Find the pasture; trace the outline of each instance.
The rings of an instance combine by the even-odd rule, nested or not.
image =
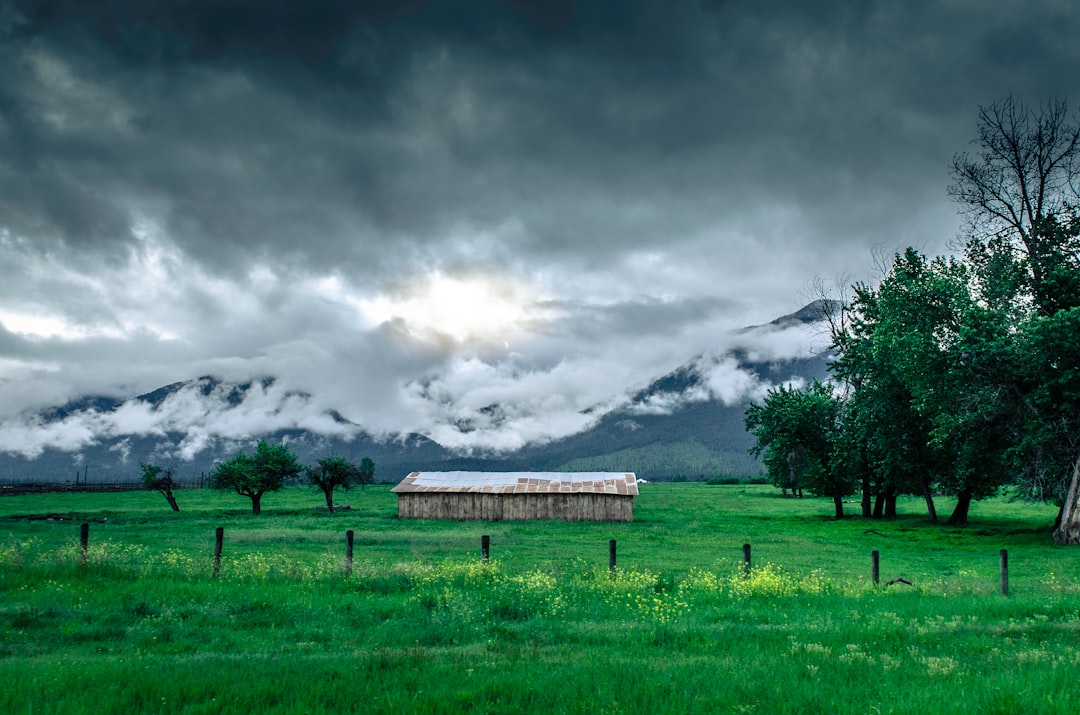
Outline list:
[[[1053,545],[1049,536],[1055,508],[997,499],[974,506],[969,527],[928,525],[919,500],[901,501],[897,520],[832,519],[830,500],[783,498],[770,486],[684,484],[642,485],[633,523],[399,521],[388,486],[338,495],[352,510],[335,514],[316,511],[320,496],[300,487],[266,495],[261,516],[251,516],[249,502],[233,494],[191,489],[176,493],[182,512],[174,513],[157,493],[25,495],[0,500],[0,713],[520,713],[797,713],[1074,713],[1080,710],[1080,549]],[[1009,596],[1000,594],[999,550],[1009,552]],[[212,571],[215,528],[225,528],[220,574]],[[355,533],[352,573],[345,571],[345,530]],[[872,550],[880,551],[881,585],[870,583]],[[491,562],[479,559],[482,534],[491,535]],[[608,570],[608,540],[617,540],[618,568]],[[742,544],[752,544],[752,569],[744,576]],[[89,549],[79,548],[79,525],[90,523]]]

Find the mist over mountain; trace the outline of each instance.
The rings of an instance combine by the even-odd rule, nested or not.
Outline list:
[[[174,383],[129,399],[90,395],[0,425],[0,482],[63,481],[117,482],[138,480],[140,461],[173,466],[182,480],[197,480],[221,460],[253,448],[259,439],[288,443],[305,463],[334,453],[357,461],[367,456],[375,462],[377,480],[395,482],[413,470],[627,470],[649,480],[758,475],[764,470],[747,452],[753,441],[744,429],[743,414],[748,404],[775,384],[801,382],[826,375],[829,354],[820,347],[821,325],[831,305],[817,300],[794,313],[726,336],[722,350],[697,356],[642,387],[632,388],[580,414],[584,428],[554,439],[533,441],[515,449],[483,448],[451,449],[422,433],[375,434],[305,393],[290,389],[274,376],[260,376],[239,384],[210,376]],[[491,404],[445,425],[459,434],[493,435],[521,417],[510,404]]]
[[[629,403],[602,416],[592,428],[546,445],[520,450],[519,456],[533,459],[532,468],[596,471],[634,471],[641,477],[658,481],[678,478],[699,479],[720,476],[746,477],[765,473],[760,461],[747,453],[754,441],[744,427],[744,413],[752,400],[763,396],[769,387],[779,384],[799,384],[827,376],[830,353],[817,352],[794,358],[776,359],[742,347],[725,353],[699,356],[635,393]],[[816,325],[822,318],[822,306],[813,304],[795,313],[778,319],[767,325],[745,329],[750,333],[767,334],[774,330]]]

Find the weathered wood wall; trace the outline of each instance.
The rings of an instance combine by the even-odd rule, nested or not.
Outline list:
[[[428,492],[398,494],[398,516],[402,518],[416,518],[495,521],[508,520],[618,521],[633,522],[633,496],[586,493],[566,494],[516,494]]]

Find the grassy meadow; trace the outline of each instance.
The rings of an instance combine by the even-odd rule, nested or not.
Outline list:
[[[173,513],[158,493],[28,495],[0,498],[0,713],[423,713],[427,712],[672,713],[1078,713],[1080,703],[1080,549],[1051,544],[1052,507],[997,500],[975,504],[967,528],[928,525],[919,500],[901,501],[895,521],[833,520],[830,500],[782,498],[772,486],[643,484],[634,524],[404,521],[395,517],[395,498],[384,485],[338,495],[352,510],[335,514],[315,510],[321,496],[301,487],[266,495],[258,518],[242,496],[198,490],[176,492],[182,512]],[[1009,550],[1009,596],[1000,595],[999,550]],[[220,575],[213,573],[214,530],[225,531]],[[352,573],[345,573],[345,530],[356,532]],[[871,584],[871,550],[880,551],[881,586]],[[742,573],[742,544],[751,543],[753,567],[747,578]],[[79,524],[90,522],[90,548],[84,556],[79,544]],[[491,562],[480,561],[481,534],[491,535]],[[618,569],[608,570],[608,540],[617,540]]]

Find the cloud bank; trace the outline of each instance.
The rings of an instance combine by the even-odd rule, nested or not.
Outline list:
[[[798,309],[802,289],[817,276],[862,278],[872,271],[874,247],[944,251],[961,225],[945,194],[949,161],[974,135],[977,107],[1014,91],[1033,103],[1052,95],[1078,97],[1080,17],[1057,0],[1010,3],[806,3],[538,1],[307,3],[0,1],[0,415],[0,449],[33,450],[33,445],[78,445],[104,435],[167,430],[187,419],[194,446],[202,434],[237,435],[269,424],[317,424],[331,410],[377,434],[419,432],[461,449],[503,449],[580,430],[597,406],[624,404],[628,394],[700,354],[724,354],[732,330]],[[237,383],[274,376],[264,407],[210,412],[179,403],[162,413],[73,418],[58,425],[34,422],[33,413],[88,394],[123,399],[202,374]],[[708,395],[731,400],[759,388],[722,360],[710,368]],[[764,359],[790,353],[782,335],[754,346]]]

